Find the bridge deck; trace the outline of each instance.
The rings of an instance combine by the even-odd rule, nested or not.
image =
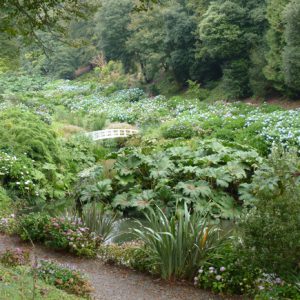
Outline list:
[[[138,133],[139,131],[135,129],[104,129],[106,130],[102,130],[86,133],[86,136],[90,137],[91,139],[95,141],[98,140],[110,139],[123,137],[127,137]]]

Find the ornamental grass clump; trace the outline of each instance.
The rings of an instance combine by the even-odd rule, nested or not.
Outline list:
[[[84,206],[82,216],[83,224],[87,227],[93,232],[101,236],[103,242],[109,240],[113,235],[114,230],[117,220],[117,215],[110,211],[105,211],[104,205],[93,203],[88,204]]]
[[[141,229],[134,229],[137,238],[145,244],[145,252],[147,253],[152,266],[152,272],[160,274],[163,279],[173,280],[174,279],[182,279],[186,278],[191,279],[195,274],[201,262],[205,261],[216,249],[222,241],[220,237],[220,233],[218,228],[214,226],[210,226],[203,216],[197,213],[191,214],[186,205],[181,209],[177,209],[175,215],[169,219],[160,208],[150,209],[144,214],[149,224],[145,225],[139,222]]]

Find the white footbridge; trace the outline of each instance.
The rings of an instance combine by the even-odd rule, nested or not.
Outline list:
[[[108,139],[120,138],[124,138],[137,134],[139,131],[135,129],[104,129],[106,130],[102,130],[91,132],[86,133],[85,135],[89,137],[94,141]]]

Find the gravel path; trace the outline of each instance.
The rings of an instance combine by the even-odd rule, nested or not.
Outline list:
[[[92,260],[75,257],[71,255],[50,250],[42,246],[36,246],[36,254],[39,259],[49,259],[57,261],[60,263],[67,264],[80,270],[87,274],[93,284],[95,289],[94,296],[96,300],[164,300],[168,299],[181,300],[201,300],[242,299],[239,297],[230,297],[224,298],[193,287],[184,283],[180,283],[172,284],[161,280],[155,279],[150,276],[130,270],[108,265],[96,259]],[[18,238],[0,235],[0,251],[10,248],[18,247],[31,249],[30,245],[20,242]]]

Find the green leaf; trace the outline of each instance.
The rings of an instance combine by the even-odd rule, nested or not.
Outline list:
[[[214,206],[218,208],[219,211],[218,216],[219,217],[227,219],[232,219],[237,218],[240,216],[241,212],[241,208],[237,206],[235,200],[230,196],[224,193],[219,193],[221,194],[216,194],[212,199],[214,203]]]
[[[209,197],[212,193],[211,189],[206,181],[189,181],[185,182],[179,182],[175,188],[183,193],[183,195],[188,196],[194,198],[198,198],[199,196],[204,197]]]
[[[155,199],[155,194],[153,190],[143,190],[142,193],[134,195],[132,198],[132,207],[136,207],[138,210],[142,210],[149,207],[154,201]]]
[[[125,193],[125,192],[123,193],[118,195],[114,198],[112,202],[112,206],[116,208],[118,207],[122,209],[125,209],[129,207],[132,207],[132,202],[131,195],[129,193]]]

